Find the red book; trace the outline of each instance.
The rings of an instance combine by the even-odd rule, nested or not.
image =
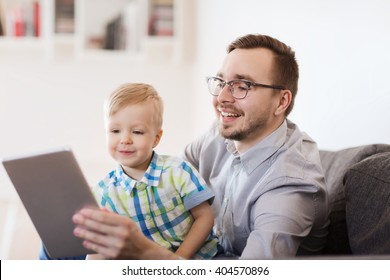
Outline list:
[[[21,7],[17,7],[14,11],[14,20],[15,36],[20,37],[25,35],[25,34],[24,15],[23,10]]]
[[[33,18],[34,34],[37,38],[38,37],[41,35],[41,29],[40,31],[41,26],[40,17],[40,5],[39,1],[34,1],[33,6]]]

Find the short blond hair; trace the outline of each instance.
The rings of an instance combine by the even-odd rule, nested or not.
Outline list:
[[[163,120],[163,103],[162,99],[157,92],[154,87],[148,84],[140,83],[124,83],[113,92],[109,96],[105,103],[104,110],[104,115],[106,119],[113,115],[126,106],[130,105],[139,104],[150,102],[154,105],[154,114],[153,118],[159,130],[162,126]]]

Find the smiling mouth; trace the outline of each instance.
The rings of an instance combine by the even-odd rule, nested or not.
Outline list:
[[[237,118],[241,116],[241,114],[240,114],[229,112],[222,111],[222,109],[218,109],[218,111],[222,117],[227,118]]]
[[[239,117],[242,115],[238,114],[230,113],[220,111],[220,114],[224,117]]]
[[[126,155],[130,155],[136,152],[132,151],[119,151],[120,154]]]

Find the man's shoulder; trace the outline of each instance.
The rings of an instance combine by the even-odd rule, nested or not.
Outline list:
[[[293,178],[303,180],[301,179],[309,180],[323,176],[319,152],[316,142],[306,133],[300,130],[298,126],[289,120],[287,123],[288,130],[287,131],[288,136],[284,144],[274,156],[273,161],[274,166],[273,170],[277,173],[291,179]]]
[[[291,143],[292,144],[297,142],[301,142],[305,144],[310,143],[316,144],[316,142],[311,138],[309,134],[301,130],[298,125],[291,121],[287,119],[286,121],[287,123],[287,143]]]

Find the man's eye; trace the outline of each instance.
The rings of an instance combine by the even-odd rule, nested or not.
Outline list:
[[[234,85],[237,90],[244,91],[248,90],[248,86],[244,83],[238,83]]]

